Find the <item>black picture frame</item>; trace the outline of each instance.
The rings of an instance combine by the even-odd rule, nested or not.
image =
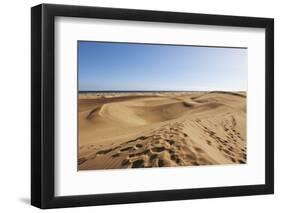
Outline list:
[[[274,193],[274,20],[270,18],[264,18],[233,16],[155,11],[107,8],[97,7],[77,6],[42,4],[31,8],[31,124],[31,204],[42,209],[51,208],[70,207],[113,204],[132,203],[162,201],[204,198],[210,198],[266,194],[270,194]],[[266,105],[265,152],[265,184],[257,185],[235,186],[231,186],[207,188],[152,191],[121,193],[65,196],[56,197],[54,194],[55,185],[54,154],[55,112],[54,57],[54,21],[57,16],[109,19],[154,22],[191,24],[264,28],[266,33],[265,64]]]

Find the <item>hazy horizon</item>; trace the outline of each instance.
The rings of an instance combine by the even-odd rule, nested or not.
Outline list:
[[[79,91],[111,92],[118,91],[167,91],[191,91],[247,91],[247,49],[243,48],[231,48],[194,46],[149,44],[123,43],[104,42],[78,41],[78,61]]]

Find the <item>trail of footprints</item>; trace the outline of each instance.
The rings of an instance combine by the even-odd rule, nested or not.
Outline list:
[[[214,164],[213,160],[208,158],[203,150],[195,145],[188,135],[183,131],[184,124],[180,123],[176,123],[172,125],[165,125],[160,129],[156,131],[152,132],[151,136],[143,136],[120,144],[120,145],[107,149],[102,149],[96,152],[92,159],[102,155],[109,155],[113,158],[122,156],[124,157],[121,163],[121,168],[132,168],[155,167],[178,166],[199,165]],[[84,163],[88,159],[84,158],[80,158],[78,163],[80,164]]]
[[[194,142],[184,130],[186,127],[186,123],[182,122],[181,123],[167,124],[162,127],[162,128],[152,132],[149,136],[142,136],[122,143],[117,146],[113,146],[107,149],[102,149],[102,146],[98,147],[94,147],[94,154],[90,154],[89,157],[83,157],[78,160],[78,164],[80,165],[90,159],[94,159],[104,155],[109,156],[113,160],[119,160],[120,168],[132,168],[155,167],[185,166],[200,165],[206,165],[217,164],[213,159],[209,157],[207,153],[195,144]],[[246,151],[245,142],[241,143],[244,139],[240,135],[235,129],[236,122],[233,116],[231,121],[226,120],[223,126],[225,133],[225,138],[220,137],[208,127],[202,123],[200,119],[196,119],[196,123],[203,129],[204,134],[208,135],[209,139],[205,141],[208,145],[216,147],[228,159],[235,163],[246,163]],[[92,147],[88,147],[89,153],[93,153]],[[84,149],[87,147],[79,147]]]
[[[246,163],[246,157],[247,159],[246,150],[245,140],[240,134],[240,133],[235,131],[236,121],[235,119],[232,115],[230,120],[224,120],[224,123],[223,128],[225,133],[226,139],[218,136],[217,135],[214,131],[210,130],[207,126],[203,125],[200,119],[195,120],[203,129],[205,133],[209,135],[209,136],[212,140],[213,141],[209,140],[206,141],[208,145],[215,145],[218,150],[222,151],[225,157],[229,159],[234,163]]]

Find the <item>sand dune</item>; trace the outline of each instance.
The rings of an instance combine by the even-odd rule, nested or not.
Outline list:
[[[181,92],[169,93],[142,93],[106,94],[79,94],[79,135],[78,170],[104,169],[131,168],[154,167],[185,166],[246,163],[246,92],[222,92],[185,93]]]

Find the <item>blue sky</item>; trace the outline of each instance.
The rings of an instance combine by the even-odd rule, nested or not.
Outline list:
[[[247,49],[239,48],[228,48],[208,47],[192,46],[160,45],[104,42],[78,41],[78,65],[79,91],[88,90],[176,90],[199,91],[226,90],[224,91],[245,91],[247,88]]]

